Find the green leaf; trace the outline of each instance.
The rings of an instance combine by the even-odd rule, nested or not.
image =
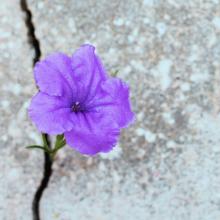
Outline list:
[[[56,139],[59,141],[64,139],[64,134],[60,134],[62,135],[58,135],[57,134]]]
[[[63,140],[57,144],[55,149],[53,150],[57,150],[56,151],[60,149],[64,146],[65,146],[66,142],[67,141]]]
[[[54,151],[56,151],[64,146],[66,142],[65,141],[63,133],[62,135],[57,135],[56,140]]]
[[[48,148],[48,145],[46,135],[47,134],[43,133],[42,134],[43,145]]]
[[[111,75],[112,77],[116,77],[119,71],[120,70],[116,70],[112,72]]]
[[[48,153],[52,153],[49,151],[47,151],[49,150],[45,148],[45,147],[37,145],[33,145],[25,147],[28,149],[39,149],[43,150]]]

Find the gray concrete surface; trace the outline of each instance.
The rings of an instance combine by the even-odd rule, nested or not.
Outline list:
[[[24,22],[22,13],[18,1],[6,1],[1,1],[0,8],[0,92],[1,96],[0,101],[0,220],[16,220],[31,219],[31,201],[35,190],[41,177],[43,159],[39,152],[25,150],[25,146],[29,145],[39,140],[36,129],[31,124],[27,116],[26,109],[28,105],[30,98],[35,91],[35,87],[32,75],[32,62],[33,52],[27,43],[27,31]]]
[[[54,165],[54,173],[50,184],[44,195],[41,205],[42,219],[47,220],[57,219],[62,220],[162,220],[220,220],[220,212],[220,81],[220,0],[124,0],[120,1],[70,0],[39,1],[29,0],[38,39],[40,40],[43,57],[54,51],[61,51],[70,54],[83,43],[89,42],[95,45],[108,71],[120,70],[118,76],[130,84],[133,107],[137,118],[134,125],[123,131],[117,148],[109,154],[104,154],[94,157],[84,157],[67,147],[60,152]],[[36,130],[27,117],[26,108],[31,97],[35,91],[31,66],[33,51],[28,45],[23,17],[17,1],[8,1],[4,0],[0,7],[1,30],[0,35],[1,44],[0,49],[1,116],[0,181],[0,219],[13,220],[31,219],[30,204],[31,198],[40,178],[43,158],[39,152],[26,150],[23,146],[39,142]]]

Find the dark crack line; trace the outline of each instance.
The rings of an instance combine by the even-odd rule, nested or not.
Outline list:
[[[33,67],[37,61],[39,61],[41,55],[40,44],[40,43],[35,34],[35,29],[34,25],[32,21],[32,15],[31,11],[28,7],[27,0],[20,0],[20,5],[22,10],[25,14],[25,22],[28,32],[28,41],[30,45],[34,48],[35,54],[34,58],[33,59]]]
[[[53,171],[52,168],[52,164],[53,162],[50,157],[47,153],[44,153],[44,167],[43,176],[40,184],[35,194],[32,202],[32,206],[33,220],[40,220],[40,201],[42,197],[44,191],[48,185],[51,176]],[[27,1],[28,0],[20,0],[20,4],[21,8],[25,15],[25,22],[27,29],[28,40],[29,44],[34,48],[35,54],[33,58],[33,67],[37,61],[39,61],[41,55],[40,44],[40,43],[35,34],[35,29],[34,25],[32,21],[32,15],[31,11],[28,6]],[[48,146],[51,148],[51,146],[48,135],[45,135]]]
[[[53,163],[49,155],[45,151],[44,156],[44,172],[43,177],[39,186],[34,196],[34,198],[32,204],[33,220],[40,220],[40,201],[42,197],[44,191],[47,187],[51,176],[53,171],[52,168],[52,163]]]

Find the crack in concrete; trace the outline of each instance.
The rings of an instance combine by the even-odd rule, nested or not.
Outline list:
[[[28,40],[30,45],[34,48],[35,54],[34,58],[33,59],[33,67],[37,61],[39,61],[41,55],[40,44],[40,43],[35,34],[35,28],[32,19],[32,15],[31,11],[28,6],[27,1],[28,0],[20,0],[20,5],[22,10],[25,14],[26,15],[25,22],[28,32]]]
[[[40,220],[40,201],[42,197],[44,191],[48,185],[51,176],[53,171],[52,168],[53,161],[51,159],[49,155],[45,152],[44,155],[44,167],[43,176],[40,184],[38,188],[37,189],[32,202],[32,206],[33,220]],[[35,34],[35,28],[34,24],[32,20],[32,13],[28,6],[27,1],[28,0],[20,0],[20,4],[21,8],[25,15],[25,22],[27,29],[28,40],[29,44],[34,48],[35,54],[33,58],[33,66],[34,66],[41,56],[40,43]],[[45,134],[46,141],[48,145],[49,148],[51,148],[51,144],[49,138],[47,134]]]

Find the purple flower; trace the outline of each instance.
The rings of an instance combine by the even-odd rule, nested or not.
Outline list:
[[[109,152],[115,145],[120,133],[120,129],[125,127],[134,120],[134,115],[131,109],[129,99],[129,89],[127,85],[119,79],[108,76],[99,58],[96,56],[94,47],[90,45],[83,45],[70,57],[62,53],[55,53],[49,56],[44,60],[37,63],[34,69],[34,74],[37,85],[40,91],[33,97],[29,110],[29,116],[41,132],[53,135],[64,134],[67,144],[74,148],[78,151],[83,154],[93,155],[99,152]]]

